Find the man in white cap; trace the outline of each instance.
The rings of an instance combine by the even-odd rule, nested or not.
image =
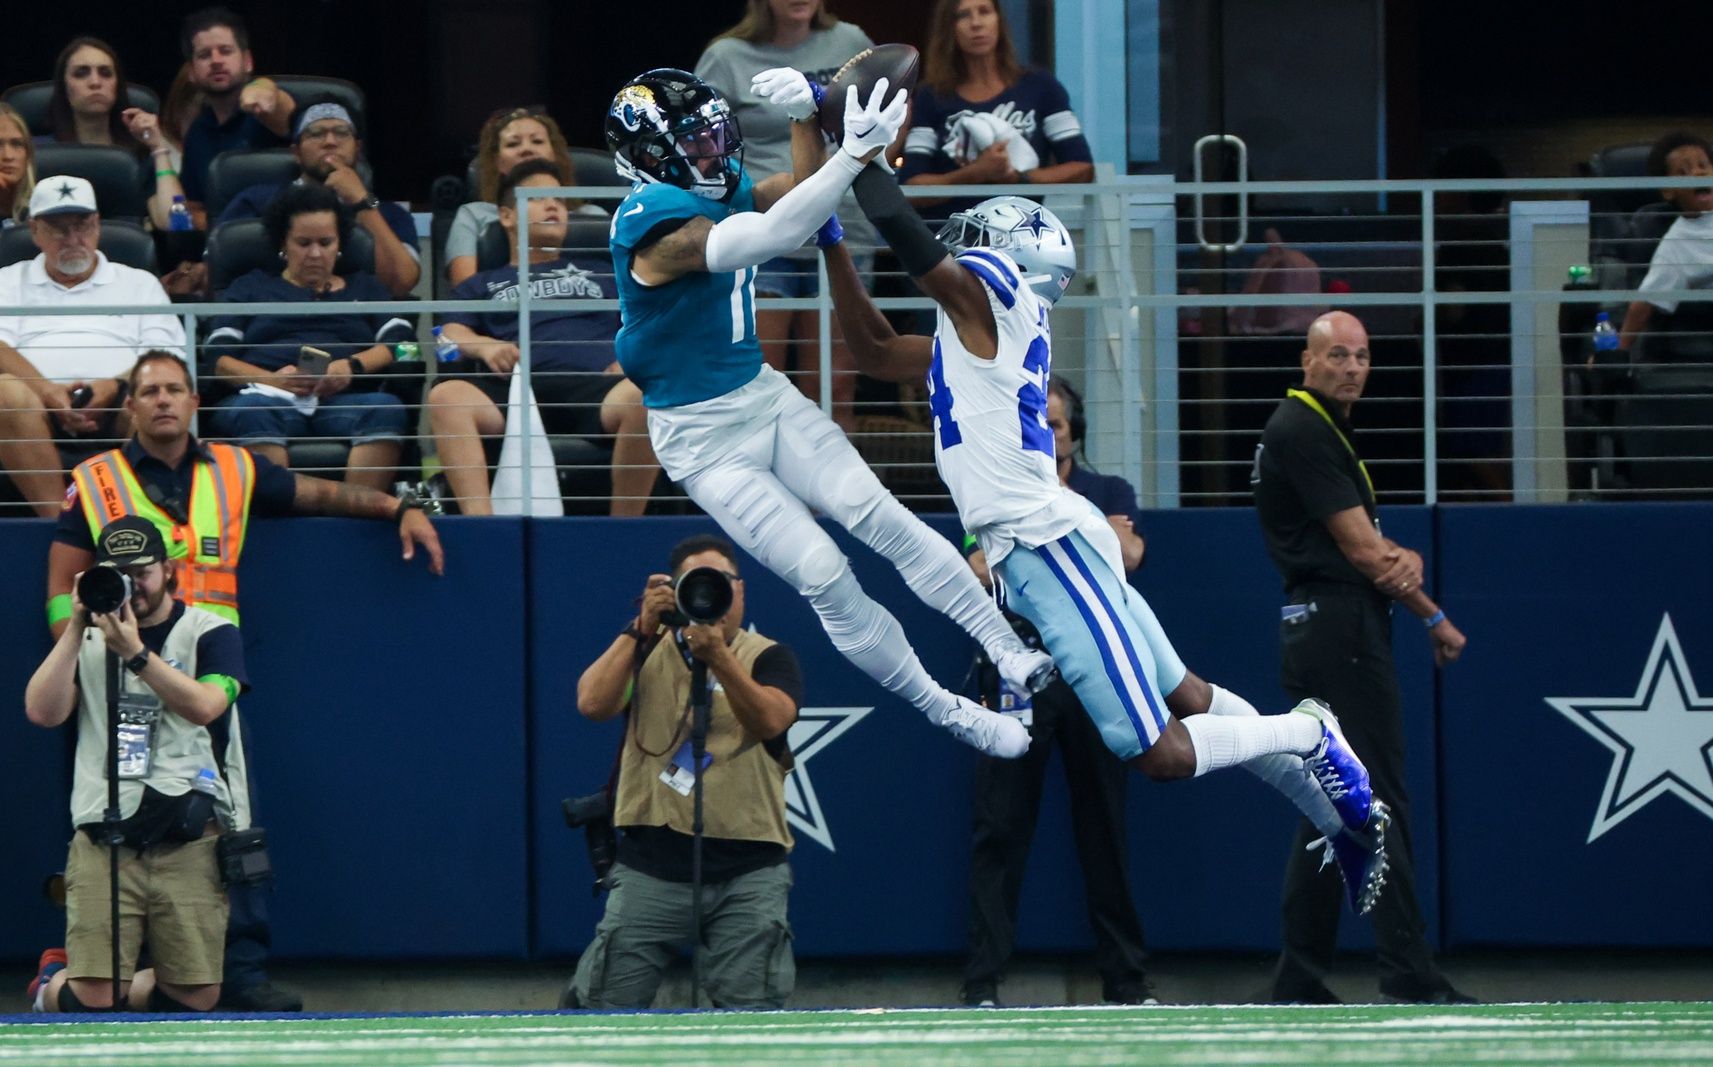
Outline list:
[[[353,215],[355,223],[369,233],[375,244],[375,274],[394,296],[402,299],[410,293],[420,277],[417,230],[411,213],[392,201],[381,201],[370,190],[355,168],[363,147],[355,121],[346,106],[331,100],[307,101],[292,119],[293,154],[302,170],[298,182],[320,182],[335,192]],[[232,198],[218,222],[260,216],[287,183],[264,183],[247,187]]]
[[[183,355],[185,338],[180,320],[169,311],[169,298],[154,274],[109,261],[99,249],[100,218],[92,185],[80,176],[45,176],[38,181],[30,201],[29,227],[39,253],[34,259],[0,268],[0,307],[24,309],[22,314],[0,316],[0,463],[26,501],[44,518],[56,515],[67,483],[55,441],[86,440],[94,444],[131,433],[122,408],[126,378],[140,353],[154,348]],[[126,315],[33,315],[28,309],[80,306],[159,305],[162,313]]]

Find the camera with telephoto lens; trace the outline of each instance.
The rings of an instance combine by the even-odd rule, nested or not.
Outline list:
[[[93,567],[83,573],[77,581],[77,596],[90,614],[107,614],[117,611],[131,598],[133,589],[131,578],[112,564],[104,563]]]
[[[611,798],[604,790],[594,794],[562,800],[562,810],[568,829],[583,828],[590,862],[596,876],[592,893],[598,896],[602,890],[610,888],[609,873],[616,859],[616,834],[612,820],[613,808]]]
[[[734,590],[730,578],[723,571],[710,567],[698,567],[687,571],[672,582],[677,609],[661,612],[661,622],[669,626],[682,627],[693,623],[710,624],[718,622],[731,610],[734,597]]]

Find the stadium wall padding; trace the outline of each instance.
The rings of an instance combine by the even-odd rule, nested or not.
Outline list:
[[[316,959],[571,958],[585,945],[599,916],[581,834],[564,827],[558,801],[600,788],[613,764],[621,723],[590,724],[575,712],[575,679],[630,618],[641,586],[682,536],[714,529],[705,519],[440,520],[448,574],[400,561],[398,539],[387,525],[320,518],[255,522],[241,575],[251,693],[242,700],[263,823],[270,830],[280,881],[271,903],[278,956]],[[1692,694],[1694,670],[1713,678],[1713,576],[1700,547],[1713,507],[1696,505],[1385,508],[1386,533],[1423,551],[1446,605],[1472,641],[1464,661],[1436,676],[1427,641],[1413,618],[1399,617],[1393,639],[1406,708],[1417,869],[1431,934],[1441,945],[1713,945],[1713,922],[1697,891],[1713,880],[1713,782],[1706,781],[1713,709],[1642,702],[1676,737],[1705,746],[1673,761],[1640,730],[1643,756],[1677,775],[1635,781],[1596,840],[1587,840],[1609,776],[1636,765],[1547,701],[1589,694],[1629,703],[1668,611],[1681,653],[1648,691]],[[749,620],[795,648],[806,671],[806,711],[792,739],[801,761],[787,788],[796,839],[792,920],[801,955],[955,955],[964,949],[971,780],[976,757],[866,679],[834,652],[809,608],[777,578],[744,559]],[[1133,884],[1151,948],[1271,950],[1278,944],[1278,895],[1294,814],[1250,775],[1227,773],[1185,783],[1131,785],[1128,844]],[[1249,510],[1177,510],[1146,515],[1147,561],[1136,577],[1190,668],[1272,712],[1285,707],[1277,660],[1279,586]],[[0,523],[0,548],[29,574],[1,604],[0,683],[16,696],[0,723],[0,799],[10,816],[0,890],[0,958],[24,960],[62,939],[62,916],[40,897],[41,878],[64,862],[69,732],[33,729],[21,716],[22,687],[48,648],[38,582],[50,526],[21,519]],[[1020,951],[1077,951],[1090,945],[1060,763],[1054,757],[1023,897]],[[971,641],[912,595],[885,561],[835,530],[865,587],[898,616],[931,674],[955,687],[969,668]],[[1345,917],[1345,945],[1371,945],[1367,924]],[[948,537],[955,520],[931,520]]]

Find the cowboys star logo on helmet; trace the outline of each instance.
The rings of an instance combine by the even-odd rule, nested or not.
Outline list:
[[[1029,200],[1014,196],[1002,196],[989,199],[965,211],[954,213],[940,232],[939,239],[955,252],[986,247],[1004,251],[1024,272],[1024,278],[1035,292],[1050,305],[1064,293],[1076,271],[1075,250],[1068,231],[1053,212]]]

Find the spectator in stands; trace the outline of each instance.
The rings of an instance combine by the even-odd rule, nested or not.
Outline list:
[[[74,833],[66,866],[67,966],[38,987],[37,1011],[82,1012],[113,1010],[108,864],[118,861],[122,998],[146,931],[157,977],[147,1009],[160,1012],[210,1011],[219,999],[228,904],[215,851],[221,831],[249,827],[244,750],[235,699],[247,683],[242,642],[235,624],[176,599],[176,569],[159,530],[146,520],[131,515],[105,525],[97,542],[96,564],[116,568],[130,579],[132,594],[116,611],[95,614],[74,595],[70,624],[27,684],[26,715],[34,724],[51,729],[77,714],[77,744],[70,803]],[[124,845],[110,856],[105,818],[110,758],[120,760],[118,794]],[[108,754],[110,703],[124,723],[119,754]],[[117,678],[122,692],[110,702],[107,686]],[[107,669],[110,656],[124,666],[116,676]]]
[[[440,317],[444,337],[457,343],[466,359],[442,371],[429,396],[428,410],[441,462],[463,515],[493,514],[486,467],[496,457],[505,427],[511,374],[519,359],[517,302],[517,229],[520,219],[515,192],[518,187],[551,187],[565,184],[555,162],[540,157],[519,163],[500,181],[498,211],[511,255],[509,265],[474,275],[451,292],[452,300],[496,300],[491,313],[450,313]],[[659,470],[648,435],[640,389],[619,372],[613,345],[620,323],[617,311],[550,310],[531,313],[532,383],[545,427],[550,434],[585,436],[614,435],[611,515],[643,515]],[[527,222],[531,246],[530,293],[537,298],[617,299],[610,258],[564,250],[568,209],[561,198],[529,199]]]
[[[1005,686],[985,655],[980,655],[982,694],[988,707],[1022,717],[1033,739],[1028,751],[1016,761],[982,756],[976,771],[974,835],[969,878],[969,948],[961,1000],[968,1006],[998,1006],[998,985],[1013,948],[1021,891],[1049,759],[1055,743],[1059,748],[1069,790],[1072,824],[1104,999],[1107,1003],[1152,1003],[1153,992],[1144,970],[1144,934],[1133,900],[1126,862],[1125,799],[1129,769],[1109,750],[1076,695],[1061,679],[1034,695]],[[1061,483],[1094,503],[1116,531],[1127,574],[1140,567],[1146,546],[1135,528],[1140,518],[1133,488],[1120,477],[1099,474],[1077,466],[1073,458],[1084,431],[1081,399],[1068,384],[1056,378],[1050,384],[1047,407]],[[985,586],[992,587],[984,554],[972,536],[965,539],[969,562]],[[1007,617],[1033,647],[1040,647],[1039,636],[1027,621],[1008,612]]]
[[[0,461],[25,499],[45,518],[55,515],[65,488],[64,469],[54,442],[92,442],[129,433],[129,421],[121,409],[127,375],[140,353],[152,349],[182,350],[186,341],[180,321],[165,310],[169,301],[157,278],[145,271],[110,262],[98,248],[101,224],[91,183],[75,176],[53,176],[36,183],[30,202],[30,231],[40,254],[30,260],[0,268],[0,307],[19,308],[83,305],[163,305],[163,314],[66,316],[29,314],[0,316]]]
[[[177,177],[183,166],[183,150],[186,133],[205,104],[204,96],[191,81],[192,65],[187,62],[182,64],[164,100],[157,126],[162,142],[151,142],[152,166],[158,181],[171,180],[184,190]],[[162,273],[163,286],[171,296],[205,298],[208,294],[208,277],[206,265],[202,260],[186,258]],[[193,224],[199,226],[205,221],[200,210],[192,206]],[[164,171],[173,172],[169,177]]]
[[[1620,363],[1628,364],[1630,351],[1652,321],[1655,310],[1673,315],[1679,308],[1679,299],[1647,295],[1661,290],[1713,288],[1713,164],[1707,140],[1680,130],[1666,135],[1654,143],[1648,159],[1648,173],[1671,178],[1709,176],[1709,186],[1661,189],[1661,197],[1680,213],[1658,243],[1640,288],[1640,297],[1629,305],[1620,330]]]
[[[920,84],[913,97],[913,112],[900,177],[907,184],[927,185],[1080,183],[1094,180],[1092,156],[1063,84],[1046,71],[1023,68],[1015,52],[1007,23],[994,0],[935,0]],[[942,201],[936,212],[945,216],[975,203],[971,198]]]
[[[318,183],[334,191],[356,222],[374,238],[376,264],[375,275],[395,299],[408,297],[421,275],[417,232],[412,214],[395,202],[380,200],[372,194],[355,168],[361,154],[362,142],[352,115],[342,104],[329,100],[305,102],[293,120],[294,140],[291,150],[301,169],[297,184]],[[235,195],[218,221],[222,222],[259,216],[290,183],[270,183],[251,186]]]
[[[47,558],[47,622],[56,640],[71,622],[73,578],[94,563],[95,539],[106,524],[129,514],[146,518],[160,529],[177,564],[180,600],[240,624],[237,574],[250,518],[292,515],[325,515],[390,521],[397,526],[405,561],[413,559],[419,547],[426,552],[432,573],[443,574],[444,556],[435,529],[414,500],[401,500],[379,491],[289,472],[238,447],[198,441],[190,429],[200,403],[186,363],[168,352],[144,352],[131,372],[127,400],[136,432],[122,445],[79,464],[65,498]],[[263,889],[248,885],[229,890],[231,908],[220,1008],[242,1011],[301,1011],[302,998],[273,986],[264,968],[272,939]],[[123,493],[99,494],[98,485],[123,485]],[[238,487],[224,496],[215,486]],[[228,511],[227,500],[240,502]]]
[[[699,946],[708,997],[719,1008],[779,1009],[794,988],[795,970],[787,913],[792,836],[786,821],[784,781],[793,760],[786,739],[802,701],[804,683],[792,649],[744,627],[744,588],[733,547],[721,538],[700,534],[677,544],[670,556],[671,575],[653,574],[646,583],[638,616],[578,679],[577,707],[586,718],[603,722],[629,711],[615,785],[613,823],[621,833],[607,907],[562,999],[566,1007],[629,1010],[649,1008],[671,956],[690,939],[692,798],[680,750],[689,745],[685,705],[691,674],[686,655],[707,663],[712,700],[704,780],[703,921]],[[667,628],[660,617],[675,604],[671,581],[699,566],[723,571],[732,583],[731,610],[716,624]]]
[[[62,143],[116,146],[134,155],[145,165],[144,185],[151,190],[148,202],[150,219],[158,230],[167,229],[173,197],[184,194],[171,158],[173,150],[160,131],[158,116],[132,105],[122,63],[113,48],[100,39],[86,36],[74,39],[62,50],[55,62],[47,121],[52,139]]]
[[[200,229],[207,226],[202,207],[208,166],[221,151],[285,145],[296,101],[269,78],[253,76],[254,66],[245,22],[226,8],[212,7],[190,14],[182,25],[180,41],[184,57],[191,65],[190,81],[205,102],[185,132],[180,179]]]
[[[874,43],[860,27],[833,16],[823,0],[749,0],[743,18],[708,44],[693,72],[726,97],[739,121],[744,141],[744,168],[757,183],[777,173],[791,173],[790,117],[750,87],[755,74],[784,66],[802,71],[810,81],[825,86],[845,61]],[[807,397],[818,402],[821,394],[818,314],[814,310],[756,310],[756,333],[769,366],[792,373],[795,384]],[[808,248],[759,264],[752,286],[758,296],[805,298],[817,295],[816,252]],[[835,321],[831,361],[833,417],[845,430],[853,429],[856,368]],[[878,242],[873,227],[848,194],[838,211],[848,242],[864,280],[872,281],[872,251]]]
[[[224,302],[289,302],[322,305],[328,314],[229,316],[216,317],[204,351],[212,357],[212,372],[242,390],[210,410],[210,434],[234,439],[281,467],[288,466],[286,445],[291,438],[308,436],[342,438],[351,442],[346,481],[378,490],[389,484],[398,462],[408,414],[399,398],[375,388],[352,388],[358,379],[380,372],[394,361],[393,345],[414,339],[414,327],[402,317],[337,312],[331,305],[360,301],[386,301],[391,296],[374,276],[360,271],[344,277],[333,272],[341,248],[347,245],[352,223],[334,191],[322,183],[289,186],[269,205],[265,220],[271,242],[279,248],[284,267],[278,274],[259,268],[235,280],[220,296]],[[299,365],[303,345],[321,349],[333,357],[322,374],[307,374]]]
[[[555,120],[538,107],[525,107],[494,112],[482,126],[478,139],[477,170],[479,199],[460,205],[449,230],[445,251],[447,280],[459,286],[478,270],[477,254],[479,238],[486,225],[498,219],[497,201],[500,182],[517,164],[530,160],[551,160],[567,180],[575,172],[566,140]],[[575,210],[585,213],[592,208],[596,214],[607,214],[596,206],[579,204]]]
[[[21,115],[9,105],[0,101],[0,230],[23,220],[35,186],[34,145],[27,125]]]

